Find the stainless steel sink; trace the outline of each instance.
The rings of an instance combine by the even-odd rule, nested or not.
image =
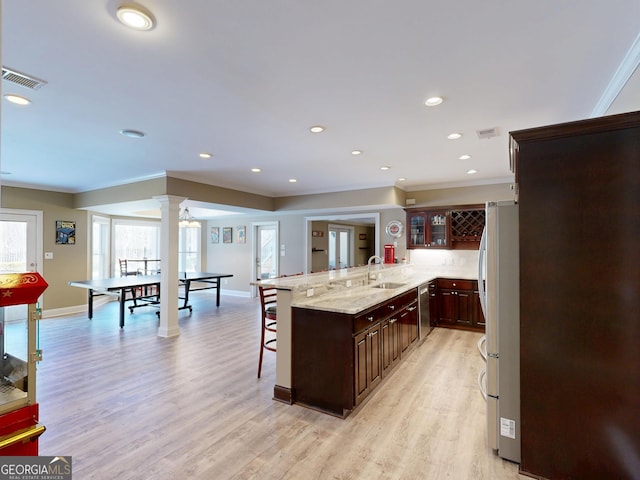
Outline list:
[[[372,285],[372,288],[391,289],[396,289],[402,287],[406,285],[405,283],[385,282],[380,283],[375,285]]]

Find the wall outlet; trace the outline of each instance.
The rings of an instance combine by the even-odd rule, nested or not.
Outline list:
[[[309,288],[306,293],[307,295],[307,297],[312,297],[314,294],[314,290],[313,288]]]
[[[48,259],[49,260],[54,258],[53,256],[53,252],[45,252],[44,255],[44,259]]]

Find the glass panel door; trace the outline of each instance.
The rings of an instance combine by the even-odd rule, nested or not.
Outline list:
[[[256,262],[256,273],[258,279],[274,278],[278,276],[278,223],[271,223],[273,224],[256,225],[256,250],[255,254]]]
[[[347,228],[342,228],[331,226],[329,228],[329,269],[331,270],[345,268],[350,265],[350,236],[351,230]]]

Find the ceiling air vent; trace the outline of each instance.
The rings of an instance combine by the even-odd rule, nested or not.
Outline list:
[[[494,127],[492,128],[477,130],[477,134],[480,140],[481,139],[490,139],[490,138],[499,136],[499,131],[498,127]]]
[[[47,83],[47,82],[25,74],[12,70],[6,67],[2,67],[2,79],[22,86],[33,90],[37,90]]]

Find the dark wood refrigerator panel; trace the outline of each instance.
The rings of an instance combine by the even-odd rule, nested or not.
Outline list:
[[[638,463],[640,456],[640,111],[556,126],[513,132],[519,192],[520,249],[522,472],[550,479],[587,478],[639,478]]]

